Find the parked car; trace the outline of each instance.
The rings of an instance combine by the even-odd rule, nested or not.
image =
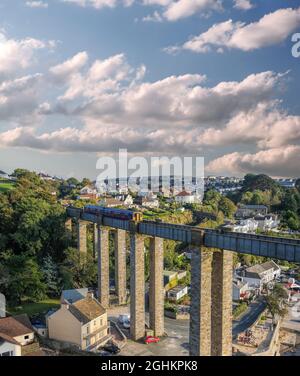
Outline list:
[[[123,328],[125,329],[129,329],[130,327],[130,321],[129,320],[125,320],[123,323]]]
[[[117,354],[121,351],[119,347],[116,344],[112,343],[108,343],[103,347],[103,351],[104,350],[108,352],[113,354]]]
[[[119,314],[118,323],[123,325],[124,323],[125,322],[130,321],[130,315],[126,314],[121,314],[120,316]]]
[[[145,339],[145,343],[148,344],[153,343],[157,343],[161,340],[157,337],[153,336],[147,336]]]
[[[111,356],[111,353],[107,351],[103,350],[101,350],[100,352],[99,350],[99,355],[102,356]]]

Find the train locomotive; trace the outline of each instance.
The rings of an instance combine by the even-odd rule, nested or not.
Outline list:
[[[124,220],[132,220],[136,222],[142,221],[143,217],[143,216],[141,212],[134,212],[129,210],[123,209],[109,208],[101,206],[93,205],[86,205],[84,208],[84,212],[89,214],[98,215],[103,215],[109,217],[111,217]]]

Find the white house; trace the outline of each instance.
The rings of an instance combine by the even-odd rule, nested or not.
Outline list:
[[[34,330],[31,324],[27,315],[23,314],[18,316],[1,318],[0,321],[0,356],[21,356],[23,352],[29,355],[32,349],[30,346],[33,344],[35,336],[34,334]],[[39,350],[38,345],[36,349],[35,347],[34,350]]]
[[[166,293],[168,300],[177,302],[178,301],[186,295],[187,295],[188,291],[188,287],[186,286],[179,285],[167,291]]]
[[[281,270],[279,266],[272,260],[261,264],[257,264],[253,266],[247,268],[243,273],[243,280],[248,283],[250,287],[259,289],[261,290],[264,284],[266,284],[272,281],[276,278],[280,276]]]
[[[0,179],[9,179],[10,178],[8,174],[3,171],[0,170]]]
[[[267,214],[269,215],[257,215],[255,218],[255,222],[256,220],[258,224],[258,228],[264,231],[273,229],[277,228],[280,223],[280,221],[277,215],[271,214]]]
[[[188,192],[184,190],[183,190],[175,196],[175,200],[177,203],[184,204],[191,204],[196,202],[196,198],[193,194]]]
[[[258,222],[251,218],[249,219],[241,220],[237,222],[234,224],[230,224],[223,226],[222,227],[229,230],[229,231],[243,233],[252,233],[256,231],[258,227]]]
[[[246,299],[249,295],[250,291],[249,292],[249,287],[248,282],[244,281],[244,279],[240,277],[233,279],[233,300],[236,301],[242,300]]]

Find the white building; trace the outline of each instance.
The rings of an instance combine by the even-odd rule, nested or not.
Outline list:
[[[236,301],[247,299],[250,293],[249,291],[249,287],[248,282],[244,281],[245,280],[241,277],[238,277],[233,279],[233,300]]]
[[[269,215],[258,215],[254,218],[255,220],[258,224],[258,228],[264,231],[270,230],[272,229],[276,229],[280,223],[280,221],[277,215],[271,214],[267,214]]]
[[[187,192],[188,191],[183,190],[175,196],[175,200],[177,203],[184,204],[191,204],[196,202],[196,196],[191,193]]]
[[[243,280],[248,283],[250,287],[261,290],[264,284],[267,284],[272,281],[276,278],[280,276],[281,270],[279,266],[272,260],[261,264],[257,264],[253,266],[247,268],[243,273]]]
[[[179,285],[167,291],[166,295],[167,295],[168,300],[177,302],[178,301],[186,295],[187,295],[188,291],[188,287],[186,286]]]
[[[29,320],[27,315],[17,315],[19,316],[0,318],[0,356],[21,356],[23,351],[26,352],[26,347],[31,345],[34,341],[34,331]]]
[[[0,179],[9,179],[10,178],[8,174],[3,171],[0,170]]]
[[[227,227],[230,227],[231,231],[235,232],[246,233],[254,233],[258,228],[258,222],[253,219],[244,219],[246,220],[241,220],[236,223],[232,225],[228,225]]]
[[[98,193],[96,188],[95,188],[91,186],[88,185],[84,187],[80,190],[80,195],[94,195],[92,194],[96,195]]]

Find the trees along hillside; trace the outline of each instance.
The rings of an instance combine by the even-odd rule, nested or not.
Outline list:
[[[57,183],[41,180],[37,174],[19,168],[13,174],[16,178],[16,183],[14,189],[4,193],[0,193],[0,291],[6,295],[9,304],[18,304],[24,299],[36,301],[47,295],[52,296],[59,293],[63,287],[78,287],[86,282],[86,268],[94,266],[91,260],[81,271],[76,269],[75,251],[69,248],[71,244],[65,234],[65,210],[57,201],[55,193],[58,187]]]

